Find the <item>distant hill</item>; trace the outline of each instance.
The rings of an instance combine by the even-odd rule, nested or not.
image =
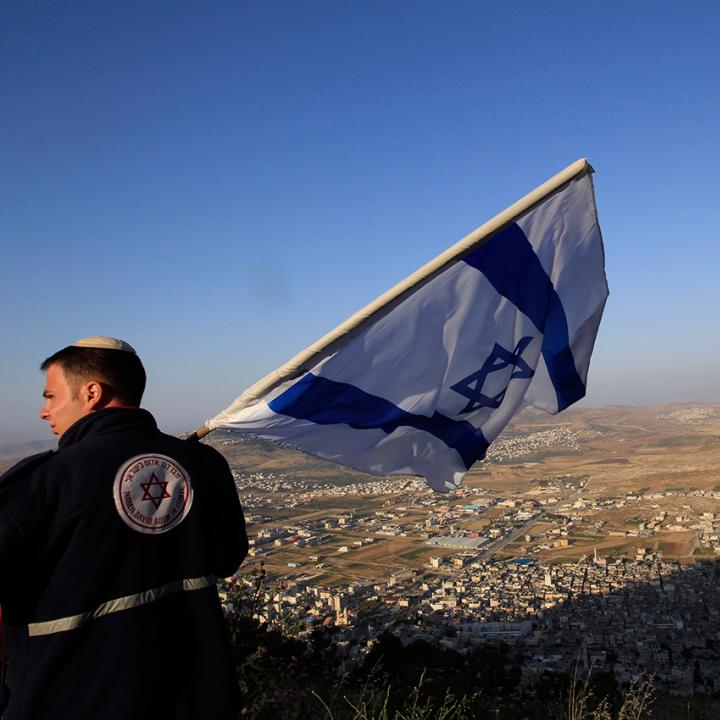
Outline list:
[[[519,413],[492,446],[488,461],[475,467],[475,472],[493,463],[493,448],[501,448],[504,440],[510,441],[513,437],[530,435],[560,427],[571,430],[583,444],[584,453],[589,451],[588,442],[616,448],[619,441],[626,448],[635,445],[644,446],[651,437],[654,444],[671,452],[673,447],[687,445],[698,449],[717,444],[720,430],[720,404],[680,403],[667,403],[641,407],[619,405],[600,408],[571,408],[555,416],[549,415],[543,411],[529,408]],[[327,480],[335,483],[354,482],[371,476],[294,449],[237,433],[216,430],[203,440],[222,452],[236,471],[244,473],[292,473],[293,477],[300,479]],[[0,471],[3,471],[23,457],[53,448],[56,442],[53,438],[25,442],[0,444]],[[537,451],[538,459],[544,457],[546,451]]]
[[[206,437],[204,441],[221,452],[234,470],[243,473],[269,473],[280,474],[291,472],[294,478],[300,479],[327,480],[337,484],[356,482],[360,479],[368,479],[372,476],[289,447],[269,442],[262,439],[222,430],[216,430]]]
[[[52,437],[45,440],[39,440],[0,444],[0,473],[8,469],[22,458],[54,448],[58,441]]]

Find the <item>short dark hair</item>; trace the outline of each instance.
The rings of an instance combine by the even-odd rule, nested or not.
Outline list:
[[[136,407],[140,405],[146,382],[146,374],[140,358],[134,353],[121,350],[72,346],[68,346],[48,357],[41,365],[41,370],[46,371],[52,365],[57,365],[62,368],[74,392],[84,380],[96,379],[101,382],[114,398],[125,405]]]

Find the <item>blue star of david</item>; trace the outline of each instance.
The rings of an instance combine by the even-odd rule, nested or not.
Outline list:
[[[457,414],[464,414],[485,407],[494,409],[499,407],[503,400],[507,389],[507,385],[498,393],[492,397],[483,393],[482,390],[488,375],[513,365],[514,369],[508,381],[518,378],[529,378],[533,376],[534,372],[522,358],[521,355],[531,341],[532,336],[525,336],[517,344],[514,351],[510,351],[495,343],[492,351],[480,369],[451,386],[452,390],[469,399],[467,405]]]

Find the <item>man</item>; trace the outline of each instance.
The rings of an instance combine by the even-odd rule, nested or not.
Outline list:
[[[230,717],[237,708],[237,685],[232,666],[228,633],[215,586],[215,578],[233,574],[248,550],[243,515],[228,464],[215,450],[199,443],[184,441],[160,432],[151,414],[139,407],[145,384],[145,371],[134,349],[119,339],[96,337],[83,339],[49,357],[41,366],[47,375],[41,416],[59,438],[57,450],[27,458],[0,478],[0,601],[7,660],[7,705],[3,720],[87,720],[218,720]]]

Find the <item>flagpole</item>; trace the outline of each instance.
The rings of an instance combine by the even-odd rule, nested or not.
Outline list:
[[[229,406],[208,422],[197,429],[188,439],[196,440],[203,437],[213,430],[215,422],[224,416],[228,416],[254,403],[278,385],[306,371],[311,362],[319,360],[320,356],[329,354],[337,342],[357,330],[381,311],[388,311],[402,300],[410,290],[431,279],[451,263],[457,260],[490,238],[495,233],[572,180],[585,173],[592,173],[593,169],[586,158],[581,158],[561,171],[459,241],[454,245],[368,304],[328,333],[247,389]]]

